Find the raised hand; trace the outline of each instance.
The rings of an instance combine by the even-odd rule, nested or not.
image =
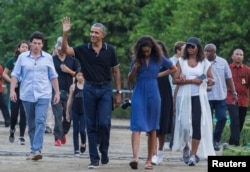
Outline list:
[[[69,32],[71,28],[70,18],[68,17],[64,17],[62,21],[63,32]]]

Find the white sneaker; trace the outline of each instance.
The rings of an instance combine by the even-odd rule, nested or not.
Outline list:
[[[170,142],[165,142],[164,145],[163,149],[164,147],[164,150],[169,150],[170,148]]]
[[[164,152],[159,150],[158,149],[157,156],[157,160],[158,158],[157,165],[158,165],[162,163],[164,155]]]
[[[75,151],[74,154],[75,157],[80,157],[80,152],[79,151]]]
[[[152,164],[154,165],[158,165],[158,158],[155,154],[152,158]]]
[[[195,156],[191,156],[188,163],[189,166],[195,166],[196,162],[196,160]]]
[[[19,145],[25,145],[25,141],[24,137],[19,137],[18,142]]]

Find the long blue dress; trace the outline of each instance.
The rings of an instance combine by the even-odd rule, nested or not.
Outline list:
[[[161,62],[158,62],[151,57],[148,65],[144,65],[138,68],[136,78],[137,80],[134,87],[131,100],[132,100],[130,120],[130,127],[131,131],[142,131],[149,132],[153,130],[159,129],[159,125],[161,105],[161,100],[158,85],[157,76],[162,65],[168,69],[172,66],[172,62],[167,58],[163,57]],[[133,60],[130,66],[130,71],[131,71],[135,62]]]

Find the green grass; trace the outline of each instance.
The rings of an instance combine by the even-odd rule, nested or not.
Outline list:
[[[249,148],[245,146],[244,147],[240,146],[232,146],[230,145],[226,147],[223,151],[223,155],[228,155],[241,156],[250,155],[250,148]]]
[[[240,146],[234,146],[230,145],[226,146],[224,150],[223,151],[223,155],[231,155],[235,156],[244,155],[250,155],[250,148],[247,146],[250,142],[250,112],[248,111],[245,121],[243,129],[241,133],[240,140]],[[221,140],[222,143],[227,143],[229,139],[230,135],[230,129],[229,124],[230,126],[230,121],[229,119],[224,129]]]

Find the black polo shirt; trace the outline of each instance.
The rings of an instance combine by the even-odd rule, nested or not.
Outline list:
[[[69,92],[69,88],[73,82],[73,78],[71,74],[63,72],[60,67],[61,64],[64,64],[69,68],[74,71],[76,71],[79,67],[78,61],[74,58],[70,56],[67,56],[64,61],[60,61],[62,60],[56,55],[54,57],[53,55],[53,60],[56,71],[58,74],[58,78],[59,88],[60,90],[64,90],[68,92]]]
[[[74,48],[75,57],[79,60],[84,76],[87,81],[96,82],[105,82],[110,81],[112,80],[111,71],[112,67],[117,66],[119,63],[113,46],[109,44],[105,43],[103,43],[103,45],[98,55],[93,48],[91,43],[86,43],[88,44],[83,44]]]

